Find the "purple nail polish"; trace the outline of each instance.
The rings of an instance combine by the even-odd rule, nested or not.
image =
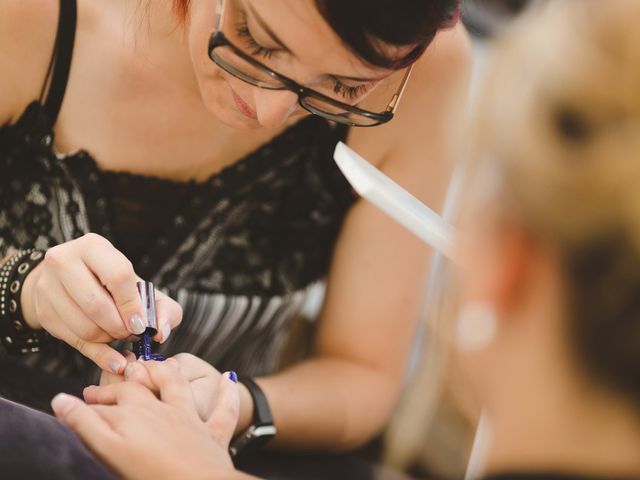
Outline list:
[[[237,375],[235,371],[229,371],[228,374],[228,379],[235,383],[238,383],[238,379]]]

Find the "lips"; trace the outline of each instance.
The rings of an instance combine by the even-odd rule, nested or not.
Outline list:
[[[256,120],[257,116],[256,112],[243,100],[233,89],[231,89],[232,95],[235,103],[238,109],[246,116],[252,119]]]

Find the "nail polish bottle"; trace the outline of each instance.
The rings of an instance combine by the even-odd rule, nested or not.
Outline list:
[[[142,302],[143,308],[145,309],[147,321],[147,326],[144,333],[140,336],[140,340],[133,343],[133,351],[138,359],[149,360],[154,360],[161,361],[166,359],[163,355],[153,354],[151,348],[152,342],[151,338],[157,334],[158,328],[156,314],[154,285],[150,282],[140,281],[137,286]]]

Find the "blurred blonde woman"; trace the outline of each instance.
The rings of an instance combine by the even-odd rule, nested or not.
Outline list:
[[[460,247],[466,264],[457,287],[460,305],[449,332],[455,344],[454,357],[443,360],[450,372],[456,364],[467,374],[473,396],[484,409],[492,434],[483,468],[488,478],[640,478],[640,30],[640,1],[601,2],[581,0],[554,2],[516,27],[497,47],[496,58],[478,109],[470,152],[472,161],[461,224]],[[426,359],[422,377],[405,401],[405,408],[390,432],[390,460],[406,466],[419,465],[432,415],[424,412],[424,397],[433,396],[433,358]]]

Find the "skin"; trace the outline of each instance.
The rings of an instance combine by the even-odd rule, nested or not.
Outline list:
[[[558,257],[553,248],[539,243],[526,231],[503,218],[496,204],[476,203],[463,229],[461,249],[466,267],[462,275],[463,301],[487,305],[496,312],[498,321],[495,338],[483,349],[460,352],[460,359],[475,393],[491,425],[492,437],[486,465],[488,473],[511,471],[549,471],[572,472],[605,478],[637,478],[640,473],[640,460],[637,454],[640,443],[640,420],[636,405],[617,392],[613,392],[598,384],[577,360],[569,333],[565,286]]]
[[[184,478],[195,479],[215,478],[226,479],[241,479],[252,478],[235,470],[228,454],[228,446],[233,433],[239,410],[238,386],[229,379],[228,373],[221,377],[218,385],[219,395],[216,406],[209,421],[204,423],[198,418],[190,386],[180,373],[177,363],[170,359],[165,362],[147,362],[143,368],[159,392],[161,399],[157,399],[149,390],[136,383],[128,382],[110,386],[108,393],[113,396],[113,406],[88,406],[79,399],[62,393],[53,399],[52,406],[56,415],[80,435],[94,454],[122,478],[133,479],[157,478],[162,479]]]
[[[177,26],[166,2],[150,2],[148,15],[140,18],[137,1],[97,2],[79,0],[79,21],[70,80],[56,129],[55,148],[66,153],[82,148],[91,152],[101,168],[181,180],[206,178],[257,148],[305,115],[291,93],[261,90],[229,77],[208,59],[205,47],[214,22],[215,1],[193,0],[186,31]],[[424,289],[429,253],[421,242],[363,200],[349,211],[338,240],[328,279],[328,289],[311,358],[283,372],[258,379],[269,400],[279,432],[275,444],[287,448],[345,449],[361,444],[382,429],[400,391]],[[458,134],[464,113],[469,69],[469,44],[461,26],[440,34],[417,66],[396,118],[386,126],[351,130],[348,144],[433,208],[440,207],[457,153]],[[314,86],[328,73],[374,78],[391,74],[364,64],[342,45],[309,0],[242,0],[239,5],[252,7],[295,54],[274,58],[279,70],[303,84]],[[13,45],[0,51],[0,66],[16,74],[0,80],[0,92],[13,92],[0,100],[0,121],[12,122],[39,92],[55,34],[56,2],[4,0],[0,1],[1,45]],[[241,389],[240,417],[237,432],[249,425],[253,407],[247,390]],[[397,85],[392,79],[372,92],[369,101],[386,104]],[[236,106],[232,90],[257,114],[251,119]],[[256,39],[271,47],[267,36],[248,18]],[[117,324],[116,310],[126,317],[113,295],[110,320]],[[71,256],[82,257],[79,246],[68,250]],[[63,272],[51,266],[50,276],[60,278]],[[122,276],[123,283],[131,283],[134,272]],[[42,287],[29,296],[47,295]],[[119,356],[119,374],[126,361]],[[212,383],[221,374],[212,371]],[[165,314],[174,323],[177,315]],[[86,287],[83,295],[93,295]]]

